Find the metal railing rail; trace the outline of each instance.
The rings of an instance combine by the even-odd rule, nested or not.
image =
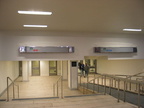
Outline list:
[[[90,80],[89,82],[88,80],[89,78],[88,76],[87,78],[87,82],[88,82],[87,86],[88,89],[88,84],[92,82],[93,84],[93,94],[95,91],[95,86],[96,80],[98,85],[97,91],[99,92],[99,84],[100,86],[99,79],[103,76],[95,76],[95,78]]]
[[[139,73],[132,75],[126,75],[127,81],[128,79],[130,80],[134,79],[132,80],[144,79],[144,76],[141,76],[141,74],[144,74],[144,72],[139,72]],[[130,81],[129,84],[129,89],[131,90],[132,83]],[[137,85],[135,86],[137,87]],[[135,89],[137,90],[137,88]]]
[[[83,84],[82,89],[82,93],[85,94],[87,93],[87,83],[86,82],[82,82]]]
[[[126,81],[126,85],[127,87],[126,86],[127,90],[132,91],[132,88],[131,87],[132,87],[132,84],[135,84],[136,85],[135,87],[137,86],[137,84],[136,81],[138,81],[138,80],[132,80],[131,78],[130,79],[129,78],[120,78],[120,77],[111,76],[111,78],[113,78],[115,81],[118,81],[114,79],[120,79],[120,81],[123,81],[123,82]],[[143,80],[139,80],[140,83],[143,83]],[[135,88],[135,90],[138,90]],[[128,87],[130,88],[128,89]],[[128,85],[129,84],[129,86]],[[107,76],[108,77],[108,76]],[[110,77],[110,76],[109,77]],[[142,85],[142,84],[141,84]],[[116,86],[115,86],[116,87]]]
[[[53,83],[53,96],[55,96],[60,97],[59,94],[59,87],[61,88],[61,98],[63,98],[63,83],[62,76],[61,76],[55,81],[57,82]],[[61,83],[60,87],[59,85],[59,81]]]
[[[144,72],[140,72],[131,76],[137,76],[143,74],[144,74]]]
[[[104,89],[104,94],[106,94],[106,87],[110,88],[109,89],[109,94],[111,94],[111,88],[116,88],[117,90],[117,98],[119,103],[120,97],[120,90],[123,90],[123,100],[125,103],[126,97],[126,91],[132,91],[131,88],[132,83],[134,85],[135,83],[134,90],[135,88],[135,93],[137,93],[138,97],[138,103],[137,101],[138,108],[140,108],[140,95],[142,94],[141,90],[142,92],[144,88],[144,81],[143,77],[144,79],[143,75],[141,79],[140,78],[136,80],[132,80],[131,77],[135,77],[143,73],[144,73],[144,72],[142,72],[134,75],[128,76],[130,75],[121,75],[126,77],[125,78],[121,77],[117,77],[117,75],[101,74],[99,74],[99,76],[92,78],[94,79],[89,80],[89,78],[87,78],[87,89],[88,87],[88,83],[92,83],[93,85],[93,92],[95,91],[95,87],[94,85],[97,84],[98,86],[98,90],[97,90],[99,93],[99,85],[102,85],[103,85]],[[100,80],[101,78],[101,84],[100,83],[99,79]]]
[[[132,75],[127,75],[115,74],[104,74],[106,75],[110,75],[115,76],[122,77],[130,79],[135,77],[135,78],[139,77],[143,77],[144,79],[144,76],[141,76],[141,74],[144,74],[144,72],[139,72],[139,73]]]
[[[10,88],[9,84],[9,80],[10,80],[12,85],[13,85],[13,99],[15,99],[15,87],[14,86],[18,87],[17,88],[18,94],[18,99],[19,97],[19,85],[16,85],[13,80],[9,77],[7,77],[7,101],[9,101],[9,86]]]
[[[144,77],[144,76],[139,76],[142,74],[144,74],[144,72],[139,72],[139,73],[132,75],[127,76],[128,79],[134,78],[135,76],[135,78],[140,77]]]

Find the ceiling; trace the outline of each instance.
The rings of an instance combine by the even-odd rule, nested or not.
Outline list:
[[[144,34],[144,4],[144,0],[0,0],[0,30],[42,30],[49,31],[80,32],[93,32],[112,33],[133,33]],[[19,10],[23,10],[28,11],[26,10],[41,11],[50,11],[54,13],[50,16],[46,16],[28,15],[21,15],[16,12]],[[41,24],[48,25],[48,27],[46,28],[24,28],[23,25],[25,24],[34,24],[39,25],[37,24],[43,25]],[[123,32],[125,31],[121,30],[125,28],[139,28],[143,29],[143,31],[139,32]]]

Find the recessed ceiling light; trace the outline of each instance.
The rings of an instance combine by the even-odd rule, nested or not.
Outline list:
[[[49,12],[37,11],[18,11],[19,14],[24,14],[37,15],[51,15],[52,13],[53,12]]]
[[[46,25],[22,25],[25,27],[39,27],[46,28],[48,26]]]
[[[123,31],[142,31],[142,29],[123,29]]]

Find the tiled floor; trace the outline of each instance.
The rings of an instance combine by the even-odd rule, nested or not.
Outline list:
[[[31,98],[48,97],[53,97],[54,95],[53,84],[56,83],[57,79],[61,76],[34,76],[30,77],[28,82],[22,82],[22,78],[20,76],[15,82],[15,84],[19,85],[19,98]],[[78,90],[70,90],[68,86],[68,81],[63,81],[63,94],[64,96],[73,95],[82,95],[83,93]],[[61,96],[61,84],[59,80],[58,85],[58,96]],[[9,92],[10,90],[10,100],[13,96],[13,91],[12,93],[13,89],[11,85]],[[15,88],[15,98],[18,98],[18,91],[16,85]],[[55,87],[55,96],[57,96],[57,84]],[[5,99],[6,97],[6,92],[1,98],[1,99]]]
[[[137,108],[137,106],[127,103],[122,103],[124,102],[117,103],[117,99],[114,98],[108,95],[104,95],[88,96],[81,96],[84,94],[78,90],[70,90],[68,87],[68,83],[67,81],[63,81],[63,94],[65,97],[61,99],[62,98],[48,99],[41,99],[21,100],[5,102],[6,101],[0,101],[0,108],[79,108],[83,107],[84,108]],[[17,83],[20,87],[20,98],[32,98],[49,97],[53,97],[53,85],[59,77],[60,76],[56,76],[42,77],[37,76],[35,77],[30,77],[30,78],[29,82],[22,82],[22,78],[20,76],[16,81],[16,85]],[[10,99],[12,99],[12,86],[10,89]],[[75,96],[77,95],[81,95],[77,97],[66,98],[69,96]],[[87,78],[82,78],[82,82],[87,81]],[[6,98],[6,93],[0,98]],[[59,90],[59,96],[61,96],[60,94],[61,88],[59,87],[58,92]],[[15,90],[15,95],[17,99],[17,90]],[[91,92],[87,92],[90,94],[91,94]],[[60,82],[59,85],[60,86]]]
[[[60,76],[34,76],[30,77],[28,82],[22,82],[22,78],[20,77],[17,79],[15,83],[18,85],[19,85],[19,98],[31,98],[48,97],[53,97],[55,92],[55,96],[57,96],[57,86],[55,86],[55,91],[54,93],[53,85],[57,80]],[[70,90],[68,86],[68,81],[63,81],[63,96],[78,95],[83,95],[83,93],[78,90]],[[92,73],[90,76],[89,74],[89,79],[82,77],[81,78],[81,83],[89,81],[94,78],[94,76]],[[58,92],[58,96],[61,96],[61,84],[59,80]],[[10,87],[10,100],[13,96],[13,91],[12,93],[13,89],[14,88]],[[131,90],[132,91],[136,91],[136,85],[133,85],[132,83]],[[18,92],[16,86],[15,89],[15,98],[18,98]],[[99,84],[104,84],[104,79],[99,79]],[[0,99],[6,99],[6,93],[4,93],[4,95],[0,97]],[[122,89],[124,88],[123,83],[122,81],[120,84],[120,88]],[[109,86],[109,79],[106,80],[106,85]],[[80,84],[80,76],[78,76],[78,81]],[[95,83],[97,83],[97,80],[95,80]],[[92,80],[91,82],[93,82]],[[81,91],[83,91],[82,89]],[[113,82],[114,84],[114,81]],[[116,85],[117,87],[117,84]]]

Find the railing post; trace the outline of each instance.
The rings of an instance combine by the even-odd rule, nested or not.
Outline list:
[[[106,75],[103,77],[105,77],[104,80],[104,93],[106,96]]]
[[[53,84],[53,95],[55,96],[56,94],[57,97],[61,96],[59,97],[63,98],[63,80],[61,75],[56,82],[56,83]],[[60,86],[59,84],[60,82]],[[59,91],[60,89],[60,93]],[[55,91],[56,91],[56,92],[55,93]]]
[[[110,77],[109,82],[109,93],[111,96],[111,81],[112,81]]]
[[[55,96],[55,84],[53,84],[53,96]]]
[[[87,75],[87,88],[88,90],[88,85],[89,77]]]
[[[102,83],[101,81],[102,85],[104,85],[103,82],[103,75],[102,77]]]
[[[140,108],[140,83],[138,83],[138,108]]]
[[[9,101],[9,87],[8,76],[7,79],[7,101]]]
[[[85,84],[84,82],[83,84],[83,93],[84,95],[84,90],[85,86],[84,88]]]
[[[136,91],[138,91],[138,84],[136,82]],[[136,78],[136,81],[138,81],[138,78]]]
[[[85,83],[85,92],[87,95],[87,83]]]
[[[130,83],[130,91],[131,89],[131,82]],[[130,81],[131,81],[131,77],[130,76]]]
[[[80,87],[81,85],[81,74],[80,76]]]
[[[99,92],[99,78],[98,76],[97,82],[98,90],[98,94]]]
[[[95,90],[95,79],[93,79],[93,94]]]
[[[58,96],[58,80],[57,82],[57,98]]]
[[[15,85],[14,81],[9,77],[7,77],[7,101],[9,101],[9,80],[13,83],[11,83],[13,87],[13,99],[15,99],[15,86],[17,86],[18,87],[17,91],[18,89],[17,93],[18,91],[18,97],[19,99],[19,85]]]
[[[126,99],[126,85],[127,81],[125,79],[124,84],[124,101],[123,99],[124,103]]]
[[[114,86],[116,89],[116,79],[114,77],[115,82],[114,80]]]
[[[113,88],[113,76],[111,80],[112,80],[112,85],[111,85]]]
[[[19,85],[18,87],[18,100],[19,98]]]
[[[15,94],[14,83],[13,84],[13,99],[15,99]]]
[[[120,91],[120,79],[118,79],[118,103],[119,101],[120,92],[119,94]]]
[[[142,92],[144,92],[144,83],[142,86]]]
[[[61,98],[63,98],[63,80],[61,76]]]

